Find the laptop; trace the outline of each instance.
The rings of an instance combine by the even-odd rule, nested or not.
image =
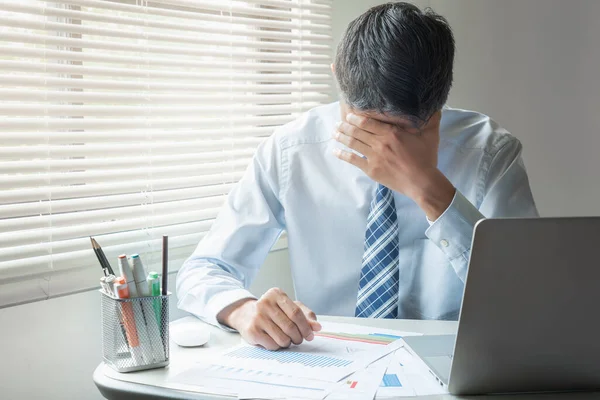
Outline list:
[[[407,349],[422,360],[439,382],[453,394],[468,395],[515,392],[550,392],[600,389],[600,217],[580,218],[488,219],[479,221],[475,228],[457,335],[405,337]]]

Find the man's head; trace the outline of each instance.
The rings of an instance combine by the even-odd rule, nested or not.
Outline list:
[[[427,122],[446,102],[452,82],[453,63],[455,46],[452,31],[445,19],[429,9],[423,11],[411,4],[399,2],[385,4],[374,7],[350,23],[338,46],[335,61],[335,73],[344,103],[351,109],[369,113],[384,114],[410,120],[415,126],[420,126]]]

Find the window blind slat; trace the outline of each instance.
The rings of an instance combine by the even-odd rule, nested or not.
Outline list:
[[[230,128],[199,129],[195,130],[182,129],[165,131],[154,129],[107,131],[96,131],[88,130],[84,132],[80,131],[63,132],[55,131],[0,132],[0,142],[5,146],[41,145],[68,144],[84,141],[88,145],[99,144],[120,145],[125,143],[142,141],[151,138],[161,146],[163,141],[178,141],[211,140],[226,138],[239,138],[244,141],[255,137],[268,136],[273,132],[273,127],[234,127]]]
[[[172,159],[173,155],[189,156],[194,154],[198,157],[197,162],[202,162],[211,159],[219,159],[234,158],[238,156],[252,154],[247,150],[253,150],[265,139],[259,138],[245,138],[237,143],[235,140],[193,141],[159,143],[117,144],[77,144],[64,146],[16,146],[0,148],[0,161],[11,159],[16,161],[25,160],[32,162],[38,159],[47,158],[42,162],[59,161],[58,165],[62,165],[65,159],[73,158],[72,161],[78,163],[77,158],[85,157],[92,162],[97,158],[107,159],[112,163],[116,163],[129,157],[149,157],[145,164],[155,161],[170,161],[163,156],[168,154]],[[83,164],[73,164],[74,167]],[[145,139],[150,140],[150,135]],[[116,147],[120,151],[115,151]]]
[[[218,128],[251,125],[272,126],[284,124],[298,116],[302,108],[296,112],[279,116],[241,117],[234,117],[228,120],[224,118],[161,118],[148,118],[136,120],[128,119],[102,118],[69,119],[51,118],[0,118],[0,130],[26,131],[51,129],[58,130],[111,129],[142,129],[146,127],[171,129],[194,126],[214,127]]]
[[[324,101],[328,99],[328,95],[317,93],[276,94],[249,94],[219,94],[213,95],[165,94],[97,92],[78,92],[43,90],[4,89],[0,87],[0,97],[7,101],[21,101],[38,102],[45,101],[57,103],[64,102],[105,103],[118,104],[149,104],[164,103],[172,105],[177,104],[214,105],[220,103],[229,103],[233,102],[247,104],[254,103],[275,104],[279,103],[286,104],[292,103]]]
[[[108,116],[113,117],[180,116],[204,115],[213,116],[222,111],[224,105],[208,106],[163,106],[145,105],[145,107],[117,105],[104,106],[100,105],[67,105],[69,106],[46,104],[5,104],[0,106],[0,116],[9,116],[13,117],[34,116],[99,117]],[[306,102],[297,104],[244,106],[240,104],[231,104],[232,112],[239,115],[258,114],[286,114],[301,109],[311,109],[319,104]]]
[[[328,84],[315,84],[302,81],[302,76],[298,77],[299,80],[291,79],[285,83],[274,82],[270,81],[267,88],[264,84],[237,82],[232,86],[231,82],[218,84],[212,83],[186,83],[146,81],[122,81],[102,79],[57,78],[42,76],[38,77],[16,74],[12,75],[0,75],[0,85],[7,85],[41,88],[70,88],[104,90],[117,90],[121,93],[128,93],[132,91],[144,91],[148,93],[193,93],[254,92],[281,93],[327,93],[332,87]],[[11,64],[0,62],[0,69],[11,70],[15,69],[20,70],[17,63]],[[29,63],[22,63],[28,66],[33,65]],[[45,71],[40,68],[41,73]]]
[[[247,3],[255,5],[260,5],[273,6],[285,8],[289,8],[293,9],[300,8],[306,10],[313,10],[329,14],[332,12],[332,8],[331,4],[322,4],[299,0],[291,0],[293,1],[285,0],[248,0]]]
[[[123,68],[103,67],[91,67],[53,63],[41,64],[37,63],[7,60],[0,60],[0,70],[17,71],[21,72],[52,73],[70,75],[101,76],[125,78],[144,78],[149,82],[145,85],[153,86],[150,79],[159,79],[182,81],[189,79],[197,82],[234,81],[281,82],[292,82],[296,81],[313,82],[329,82],[331,78],[328,74],[316,74],[301,72],[286,74],[240,73],[223,72],[219,73],[210,72],[204,73],[148,69],[144,70],[139,70]],[[78,86],[71,79],[71,86]]]

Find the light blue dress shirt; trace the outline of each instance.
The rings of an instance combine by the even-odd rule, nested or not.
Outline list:
[[[244,176],[231,192],[212,228],[180,270],[177,277],[178,307],[216,325],[216,315],[227,306],[243,298],[254,297],[247,289],[256,275],[271,247],[283,231],[287,231],[291,269],[297,298],[318,314],[353,316],[355,312],[368,212],[377,184],[357,168],[335,157],[331,150],[343,146],[331,138],[340,117],[339,102],[313,109],[294,121],[278,128],[259,148]],[[440,131],[439,168],[458,190],[451,205],[436,221],[430,223],[421,209],[411,199],[394,192],[399,224],[399,318],[457,320],[466,276],[474,224],[484,217],[535,217],[537,213],[521,154],[522,144],[487,116],[475,112],[447,108],[443,109]]]

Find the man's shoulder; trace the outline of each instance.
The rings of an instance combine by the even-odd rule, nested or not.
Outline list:
[[[282,148],[286,148],[298,145],[323,143],[330,140],[335,128],[336,122],[340,119],[339,102],[335,102],[328,104],[318,106],[304,113],[292,121],[277,128],[274,133],[274,137],[277,142]]]
[[[474,111],[445,107],[442,112],[442,119],[440,129],[441,141],[446,144],[450,144],[454,147],[465,149],[478,149],[490,154],[495,154],[502,148],[507,145],[514,146],[520,146],[520,141],[487,115]]]

